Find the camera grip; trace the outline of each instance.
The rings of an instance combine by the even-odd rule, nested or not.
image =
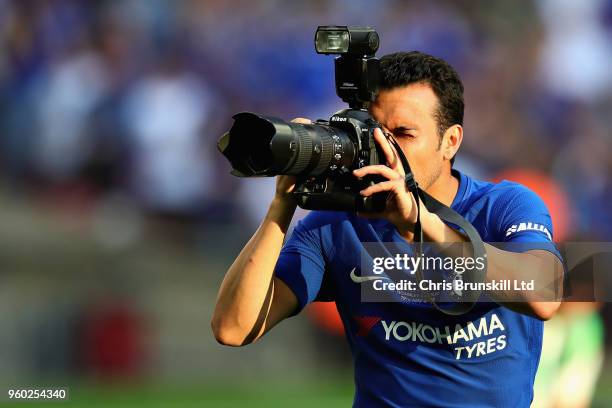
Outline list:
[[[384,211],[389,193],[387,192],[379,192],[367,197],[360,196],[361,200],[356,203],[357,211],[378,212]],[[363,178],[362,183],[363,181],[362,189],[372,186],[381,182],[387,181],[388,180],[379,175],[368,175]]]

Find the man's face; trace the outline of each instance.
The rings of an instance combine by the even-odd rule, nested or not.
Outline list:
[[[428,84],[417,83],[378,92],[377,98],[371,106],[370,112],[374,119],[383,125],[383,132],[389,132],[393,134],[408,160],[416,180],[426,190],[437,180],[444,170],[445,163],[440,145],[440,140],[437,130],[437,122],[434,115],[438,104],[438,98]]]

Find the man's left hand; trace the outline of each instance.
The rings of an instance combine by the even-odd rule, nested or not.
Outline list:
[[[388,192],[388,196],[385,210],[381,212],[359,212],[358,215],[368,218],[383,218],[394,224],[402,236],[406,237],[412,235],[417,218],[417,208],[415,198],[408,189],[405,182],[405,173],[401,163],[394,149],[386,139],[381,129],[377,128],[374,132],[374,136],[375,140],[381,147],[385,155],[388,165],[371,165],[352,171],[356,177],[361,178],[367,175],[379,175],[387,179],[372,186],[368,187],[360,192],[361,195],[366,196],[381,192]],[[426,209],[422,204],[420,209]]]

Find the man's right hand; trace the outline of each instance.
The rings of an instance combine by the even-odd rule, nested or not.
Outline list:
[[[276,200],[289,203],[294,201],[293,195],[291,193],[295,190],[296,177],[287,175],[277,175],[276,178],[276,189],[275,198]]]

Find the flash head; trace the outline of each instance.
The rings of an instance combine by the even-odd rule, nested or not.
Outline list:
[[[318,54],[350,54],[362,56],[373,56],[379,48],[379,37],[376,31],[370,27],[342,26],[319,26],[315,34],[315,48]]]

